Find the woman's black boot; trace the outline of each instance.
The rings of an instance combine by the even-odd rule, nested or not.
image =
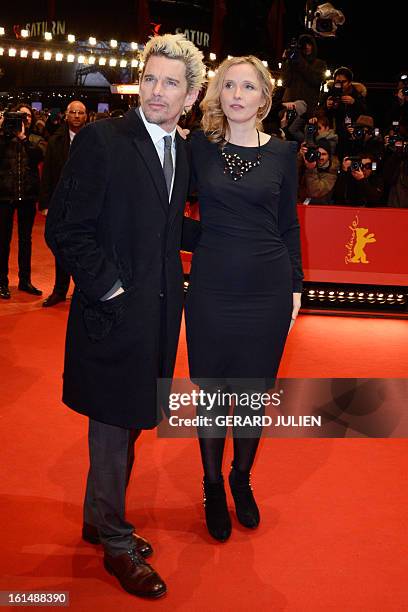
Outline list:
[[[211,536],[217,540],[223,542],[227,540],[231,534],[231,521],[227,505],[223,478],[216,482],[210,482],[204,477],[203,482],[205,515],[207,527]]]
[[[254,529],[259,526],[260,519],[260,515],[258,507],[254,498],[250,482],[250,472],[241,472],[232,466],[229,478],[229,482],[235,505],[237,518],[242,525],[248,528]]]

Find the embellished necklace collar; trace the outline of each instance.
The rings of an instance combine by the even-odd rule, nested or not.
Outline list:
[[[260,140],[260,135],[258,130],[256,130],[258,139],[258,149],[256,159],[255,161],[250,161],[244,160],[236,153],[230,154],[225,151],[225,147],[229,144],[227,140],[221,148],[221,155],[224,160],[224,174],[230,174],[234,181],[241,179],[244,175],[255,167],[260,166],[261,161]]]

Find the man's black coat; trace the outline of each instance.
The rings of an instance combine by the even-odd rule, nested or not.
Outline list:
[[[176,135],[176,169],[172,197],[169,205],[163,170],[154,145],[139,116],[132,108],[123,118],[99,121],[83,128],[73,141],[69,158],[50,205],[46,226],[46,241],[63,266],[73,277],[76,285],[70,311],[67,331],[64,374],[63,401],[71,408],[101,422],[129,428],[153,428],[161,418],[156,405],[156,380],[158,376],[171,377],[176,356],[183,302],[183,277],[180,252],[182,222],[189,177],[189,165],[184,141]],[[100,300],[112,287],[119,278],[126,292],[108,301]]]
[[[47,146],[41,178],[41,184],[39,202],[39,210],[49,209],[51,198],[61,176],[62,170],[68,158],[70,146],[70,138],[68,125],[65,123],[50,139]]]

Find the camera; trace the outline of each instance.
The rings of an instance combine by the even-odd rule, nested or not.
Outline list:
[[[290,43],[288,47],[285,52],[285,56],[287,60],[294,62],[298,61],[299,57],[299,47],[298,42],[296,38],[292,38]]]
[[[333,100],[334,103],[337,104],[341,103],[341,99],[343,95],[343,84],[339,82],[334,82],[333,85],[330,90],[330,95]]]
[[[321,155],[315,140],[316,135],[318,131],[317,125],[308,123],[306,126],[305,133],[305,140],[307,149],[304,155],[305,160],[310,163],[317,162],[320,158]]]
[[[6,137],[14,137],[18,133],[22,131],[23,122],[25,124],[27,114],[19,111],[15,112],[10,111],[6,111],[3,115],[4,121],[3,119],[2,129]]]
[[[351,156],[348,158],[351,162],[350,169],[350,171],[357,171],[362,169],[362,162],[360,157],[356,156]]]
[[[361,158],[357,156],[353,157],[351,156],[347,158],[351,161],[350,170],[351,171],[357,171],[365,169],[375,171],[377,170],[377,163],[374,161],[368,162],[364,164],[363,163],[362,158]]]
[[[399,122],[395,120],[392,124],[392,128],[393,134],[390,134],[389,137],[388,142],[390,147],[395,147],[396,142],[400,141],[401,137],[399,133]]]
[[[364,127],[360,126],[353,126],[353,133],[352,135],[354,140],[363,140],[365,135]]]
[[[297,116],[297,112],[295,108],[291,109],[287,109],[286,113],[286,117],[287,125],[288,126],[292,123]]]

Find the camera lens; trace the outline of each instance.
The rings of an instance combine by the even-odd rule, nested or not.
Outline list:
[[[320,151],[315,147],[308,147],[304,155],[305,160],[310,163],[316,162],[320,159],[321,155]]]

